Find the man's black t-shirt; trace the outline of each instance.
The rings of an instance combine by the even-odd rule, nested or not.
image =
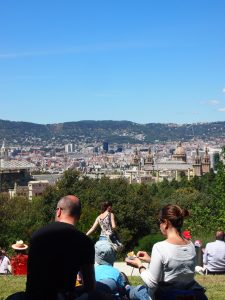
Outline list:
[[[30,244],[28,263],[27,286],[26,291],[30,299],[41,299],[54,298],[55,292],[62,290],[72,290],[75,286],[76,276],[82,265],[89,264],[94,264],[94,246],[91,240],[86,235],[75,229],[75,227],[67,223],[59,222],[55,222],[45,227],[42,228],[33,234]]]

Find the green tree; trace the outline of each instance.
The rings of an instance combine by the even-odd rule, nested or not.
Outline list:
[[[0,216],[1,220],[0,227],[0,243],[2,247],[8,247],[18,239],[22,239],[27,242],[28,242],[33,232],[44,224],[42,209],[43,208],[42,199],[34,199],[31,203],[27,198],[23,197],[16,197],[12,199],[8,197],[0,195],[0,205],[1,209]]]

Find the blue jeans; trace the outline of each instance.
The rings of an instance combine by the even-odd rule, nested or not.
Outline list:
[[[103,292],[107,293],[114,294],[118,293],[118,287],[116,282],[114,281],[116,280],[110,279],[103,279],[105,280],[98,281],[96,282],[96,286],[97,290]]]
[[[130,300],[151,300],[151,298],[148,292],[148,290],[146,286],[142,285],[137,285],[139,286],[127,286],[126,288],[127,294]]]
[[[96,284],[96,289],[99,293],[100,292],[112,295],[113,299],[121,299],[121,296],[125,295],[125,288],[118,287],[118,286],[115,280],[111,279],[103,279],[105,280],[97,281]]]
[[[99,241],[104,240],[108,240],[106,236],[101,236],[100,234],[99,239]]]

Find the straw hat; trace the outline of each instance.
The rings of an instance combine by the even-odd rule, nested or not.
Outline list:
[[[22,240],[18,240],[20,241],[16,241],[16,244],[13,244],[12,247],[13,249],[18,250],[24,250],[28,248],[29,247],[25,244],[24,243]]]

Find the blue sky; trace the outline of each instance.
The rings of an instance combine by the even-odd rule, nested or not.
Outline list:
[[[0,5],[0,120],[29,121],[41,124],[85,120],[128,120],[140,123],[162,122],[183,123],[225,121],[225,0],[87,0],[13,0],[1,0]]]

